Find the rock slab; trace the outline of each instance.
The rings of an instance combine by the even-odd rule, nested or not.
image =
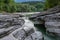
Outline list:
[[[27,19],[24,19],[18,15],[17,16],[15,15],[11,16],[13,15],[0,15],[1,16],[0,19],[0,40],[43,40],[43,36],[42,33],[36,30],[33,23]]]

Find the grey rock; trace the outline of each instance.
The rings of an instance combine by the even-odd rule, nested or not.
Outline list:
[[[8,28],[9,25],[10,27],[10,23],[8,22],[0,22],[0,29],[3,28]]]
[[[27,40],[43,40],[43,36],[42,33],[41,33],[38,31],[35,32],[26,38],[24,39]]]
[[[25,40],[33,40],[32,36],[27,36],[29,37],[25,38]]]
[[[11,33],[22,26],[18,25],[14,25],[16,26],[11,26],[8,28],[4,28],[0,29],[0,37],[3,37]]]
[[[27,29],[23,29],[24,28],[20,29],[14,32],[13,35],[16,39],[23,40],[43,40],[43,36],[41,32],[37,31],[34,32],[34,31],[28,28],[29,30],[29,31],[28,34],[25,30]],[[33,31],[32,33],[30,32]],[[27,31],[28,31],[28,30],[27,30]]]
[[[24,30],[23,31],[22,29],[18,31],[13,34],[13,35],[16,39],[23,40],[26,38],[26,34]]]
[[[45,16],[45,23],[46,31],[49,32],[47,33],[55,36],[59,36],[60,32],[60,16],[57,14],[53,14],[55,15],[49,15]],[[60,13],[59,12],[59,14],[60,14]]]
[[[41,32],[37,31],[35,33],[31,34],[33,40],[43,40],[43,36]]]
[[[0,38],[5,36],[11,33],[17,29],[21,27],[22,27],[23,23],[24,25],[24,21],[21,17],[21,19],[17,19],[20,17],[16,18],[18,17],[15,15],[0,15],[1,16],[0,19]]]
[[[42,37],[43,39],[42,35],[43,36],[40,32],[35,32],[37,31],[35,27],[34,26],[34,25],[30,20],[23,18],[20,17],[20,15],[12,15],[8,14],[10,15],[1,15],[0,20],[0,40],[33,40],[31,39],[36,40],[34,39],[39,40],[43,40]]]
[[[18,39],[23,40],[28,36],[32,34],[33,32],[34,34],[34,29],[29,27],[25,27],[23,28],[22,28],[17,31],[13,33],[13,36]]]
[[[57,29],[58,28],[59,30],[60,26],[60,22],[45,22],[45,27],[48,28],[56,28]]]

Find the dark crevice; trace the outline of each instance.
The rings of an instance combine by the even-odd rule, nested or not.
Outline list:
[[[44,34],[46,34],[46,29],[44,24],[34,24],[35,27]]]

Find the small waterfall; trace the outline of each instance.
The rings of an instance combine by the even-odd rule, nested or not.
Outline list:
[[[23,17],[24,21],[25,19],[25,24],[22,26],[26,26],[27,24],[27,27],[30,27],[34,29],[34,30],[38,30],[36,29],[38,28],[34,27],[34,23],[31,21],[30,21],[28,17]]]

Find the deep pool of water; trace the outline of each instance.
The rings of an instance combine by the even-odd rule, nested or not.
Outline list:
[[[45,40],[56,40],[58,39],[54,39],[56,38],[51,36],[47,34],[46,33],[46,27],[45,29],[44,25],[40,24],[42,25],[38,24],[34,24],[34,26],[39,30],[37,31],[41,31],[43,33],[44,39]]]

